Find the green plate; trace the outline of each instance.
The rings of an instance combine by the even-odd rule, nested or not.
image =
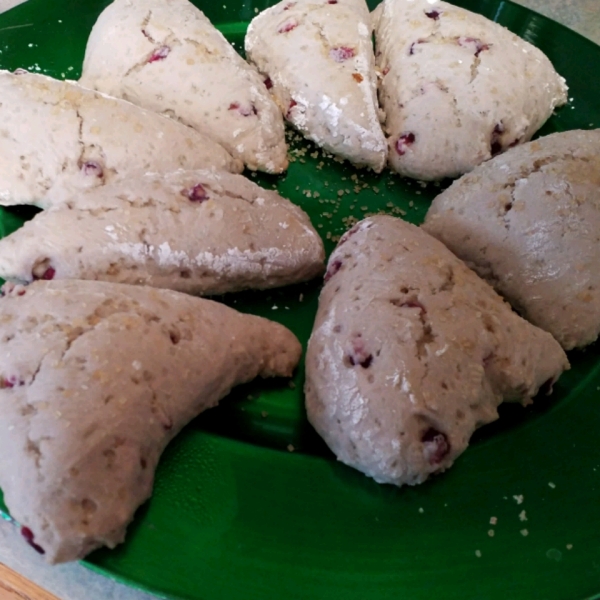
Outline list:
[[[562,377],[550,399],[540,398],[531,408],[504,406],[499,421],[478,431],[470,448],[449,472],[417,488],[398,489],[380,485],[336,462],[306,421],[302,401],[303,365],[293,381],[258,383],[239,388],[221,406],[196,419],[168,448],[158,468],[154,496],[138,513],[122,547],[94,552],[84,564],[113,578],[175,598],[211,600],[341,599],[346,600],[447,598],[461,600],[520,599],[579,600],[600,592],[600,453],[597,438],[600,427],[600,352],[598,346],[569,355],[574,368]],[[292,138],[293,163],[284,177],[256,176],[259,183],[277,188],[308,211],[331,252],[337,238],[353,220],[382,210],[419,223],[440,187],[422,185],[387,174],[375,177],[325,157],[312,146]],[[0,16],[0,68],[22,67],[57,77],[77,78],[89,30],[108,0],[32,0]],[[570,85],[570,104],[559,111],[541,132],[600,126],[600,48],[562,26],[511,3],[497,0],[461,0],[458,4],[500,22],[544,50]],[[320,281],[279,291],[244,294],[224,299],[234,307],[278,320],[291,328],[305,344],[311,330]],[[198,4],[239,49],[249,19],[272,3],[267,0],[198,0]],[[31,209],[10,209],[0,213],[0,236],[10,232],[32,213]]]

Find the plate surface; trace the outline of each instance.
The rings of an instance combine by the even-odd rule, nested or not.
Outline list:
[[[600,453],[596,439],[600,426],[600,352],[598,345],[569,355],[574,368],[562,377],[551,398],[540,398],[531,408],[501,407],[501,420],[478,431],[470,448],[449,472],[417,488],[383,487],[337,462],[306,422],[302,401],[303,364],[292,382],[255,383],[239,388],[218,407],[195,420],[167,449],[157,471],[154,498],[139,510],[125,543],[113,551],[96,551],[85,564],[115,579],[175,598],[211,600],[226,599],[428,599],[439,597],[461,600],[519,599],[580,600],[600,591]],[[338,236],[354,221],[370,213],[385,211],[419,224],[440,187],[360,172],[324,156],[309,144],[292,138],[293,163],[285,177],[256,176],[256,182],[275,188],[307,210],[331,251]],[[11,70],[19,67],[61,78],[78,78],[86,41],[95,19],[110,0],[32,0],[0,17],[0,67]],[[570,85],[570,103],[546,124],[541,133],[578,128],[600,127],[600,48],[560,25],[509,2],[494,0],[461,0],[456,3],[499,22],[544,50]],[[273,318],[290,327],[305,344],[310,333],[320,285],[319,281],[278,291],[242,294],[224,299],[235,308]],[[272,3],[266,0],[195,0],[239,50],[249,19]],[[33,213],[30,209],[0,209],[0,236],[8,234]]]

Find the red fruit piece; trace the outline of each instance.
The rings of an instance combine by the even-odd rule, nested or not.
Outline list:
[[[352,340],[351,345],[351,351],[347,356],[348,363],[352,366],[360,365],[363,368],[369,368],[373,360],[373,356],[366,348],[365,342],[362,338],[362,334],[356,334]]]
[[[399,155],[403,156],[411,145],[415,142],[416,138],[414,133],[410,132],[400,135],[395,145],[396,150]]]
[[[288,110],[285,117],[289,119],[291,114],[291,110],[296,106],[297,106],[297,102],[292,98],[289,105]]]
[[[467,37],[462,36],[457,39],[458,44],[464,47],[468,48],[473,51],[477,58],[482,51],[489,50],[490,46],[477,38]]]
[[[35,543],[34,539],[34,535],[32,531],[27,527],[23,526],[20,531],[22,535],[30,546],[34,548],[37,552],[41,554],[45,554],[45,550],[42,547]]]
[[[103,177],[103,169],[101,164],[95,161],[87,161],[81,165],[81,170],[85,176],[101,178]]]
[[[329,266],[324,277],[324,282],[327,282],[341,269],[342,265],[342,261],[340,260],[334,260]]]
[[[331,5],[339,3],[338,2],[338,0],[328,0],[327,3]]]
[[[209,199],[209,197],[203,185],[199,183],[193,187],[188,189],[183,189],[180,193],[191,201],[201,203]]]
[[[446,435],[433,428],[429,428],[423,435],[421,439],[424,455],[429,464],[434,465],[439,465],[448,454],[450,452],[451,446]]]
[[[243,116],[248,117],[246,116],[257,115],[257,110],[253,104],[250,104],[250,106],[242,106],[237,102],[232,102],[227,110],[234,110],[238,112]]]
[[[438,20],[441,14],[441,12],[437,10],[433,10],[433,9],[429,11],[425,11],[425,15],[430,18],[434,20]]]
[[[267,77],[264,81],[264,83],[266,87],[268,90],[272,89],[273,85],[273,83],[270,77]]]
[[[168,56],[171,50],[169,46],[162,46],[156,50],[150,57],[147,62],[151,63],[163,60]]]
[[[12,388],[24,385],[24,381],[21,380],[14,376],[6,378],[0,378],[0,389],[12,389]]]
[[[283,23],[278,29],[278,33],[286,33],[293,30],[294,29],[298,26],[298,23],[296,19],[289,19]]]
[[[41,275],[36,275],[36,272],[32,273],[32,276],[33,280],[52,280],[54,277],[56,273],[55,269],[53,267],[49,266]]]
[[[334,61],[340,63],[345,61],[355,56],[355,50],[352,48],[344,46],[335,47],[330,50],[329,55]]]

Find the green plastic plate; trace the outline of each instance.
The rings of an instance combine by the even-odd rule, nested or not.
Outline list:
[[[303,364],[294,380],[252,384],[236,390],[221,406],[197,418],[167,449],[157,471],[154,498],[139,510],[125,543],[113,551],[96,551],[84,564],[115,579],[174,598],[210,600],[377,599],[430,600],[434,598],[465,600],[515,599],[582,600],[600,592],[600,351],[595,345],[584,352],[570,353],[573,369],[562,377],[551,398],[540,398],[531,408],[503,407],[499,421],[478,431],[470,448],[450,471],[419,487],[398,489],[377,484],[336,461],[305,420],[302,395]],[[360,172],[327,157],[292,134],[290,139],[294,161],[285,177],[256,176],[258,183],[275,187],[307,210],[331,251],[337,238],[354,220],[382,210],[419,223],[440,187]],[[78,78],[90,27],[109,0],[32,0],[0,16],[0,68],[24,68],[62,78]],[[558,24],[511,3],[497,0],[462,0],[457,3],[497,21],[544,50],[570,85],[570,102],[551,119],[541,133],[600,125],[600,48]],[[279,291],[243,294],[224,299],[234,307],[275,319],[290,327],[305,344],[311,330],[320,281]],[[198,0],[197,4],[240,50],[248,20],[272,3],[267,0]],[[7,235],[33,212],[20,208],[0,212],[0,235]]]

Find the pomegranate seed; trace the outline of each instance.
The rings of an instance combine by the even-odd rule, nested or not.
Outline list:
[[[425,14],[428,17],[434,20],[438,20],[440,16],[440,11],[434,10],[429,10],[431,11],[426,11]]]
[[[25,382],[14,376],[7,378],[0,378],[0,389],[11,389],[19,386],[23,386]]]
[[[228,110],[235,110],[245,117],[257,114],[257,110],[252,103],[249,108],[245,106],[240,106],[240,104],[236,102],[230,104]]]
[[[32,275],[33,280],[52,280],[54,277],[56,273],[55,269],[52,267],[48,267],[43,273],[41,276],[37,276],[34,272]]]
[[[327,282],[341,269],[342,265],[342,261],[338,260],[334,260],[333,262],[328,268],[324,277],[324,282]]]
[[[451,447],[446,435],[433,428],[429,428],[422,436],[421,441],[423,444],[425,457],[431,465],[436,465],[440,464],[450,451]]]
[[[203,185],[199,183],[193,187],[188,189],[183,189],[180,193],[191,201],[201,203],[209,199],[209,197]]]
[[[347,356],[348,361],[351,366],[359,365],[363,368],[369,368],[373,361],[373,355],[366,350],[365,344],[361,334],[357,334],[352,340],[351,344],[352,346],[352,350]]]
[[[297,106],[297,102],[292,98],[289,105],[288,110],[285,117],[289,119],[291,114],[291,110],[296,106]]]
[[[339,47],[335,47],[330,50],[329,55],[334,61],[340,63],[345,61],[355,56],[355,49],[348,47],[343,46]]]
[[[278,29],[278,33],[286,33],[293,30],[294,29],[298,26],[298,22],[294,19],[289,19],[283,23]]]
[[[270,77],[267,77],[264,81],[264,83],[266,87],[268,90],[272,89],[273,85],[273,83]]]
[[[103,169],[99,162],[93,161],[88,161],[83,163],[81,167],[82,172],[86,176],[94,176],[98,178],[103,178]]]
[[[151,63],[163,60],[168,56],[171,50],[169,46],[162,46],[151,55],[147,62]]]
[[[45,550],[42,547],[35,543],[34,539],[34,535],[32,531],[27,527],[23,526],[20,531],[22,535],[30,546],[34,548],[37,552],[41,554],[45,554]]]
[[[327,4],[333,5],[338,3],[338,0],[328,0]]]
[[[404,155],[409,147],[414,143],[416,138],[414,133],[410,132],[401,135],[398,139],[395,146],[397,152],[400,156]]]

